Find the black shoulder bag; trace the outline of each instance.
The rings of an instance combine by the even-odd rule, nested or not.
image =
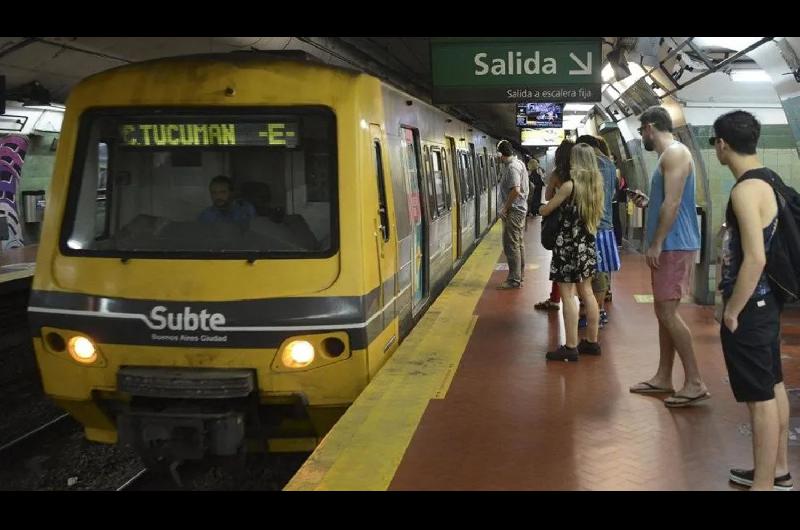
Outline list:
[[[541,233],[541,243],[544,248],[551,251],[554,248],[561,224],[561,210],[564,203],[563,203],[547,216],[543,218]],[[574,187],[569,197],[566,202],[571,201],[574,193]]]

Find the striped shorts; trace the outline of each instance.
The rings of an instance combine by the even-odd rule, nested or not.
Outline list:
[[[607,230],[598,230],[596,237],[597,257],[598,263],[597,268],[598,272],[615,272],[620,270],[620,260],[618,252],[617,245],[613,229]]]

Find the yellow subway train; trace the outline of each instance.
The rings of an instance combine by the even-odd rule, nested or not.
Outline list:
[[[74,87],[67,104],[28,308],[35,350],[45,392],[83,424],[88,440],[132,445],[151,463],[242,453],[246,450],[310,451],[380,369],[495,220],[497,208],[496,139],[368,74],[273,53],[238,52],[159,59],[120,67],[87,78]]]

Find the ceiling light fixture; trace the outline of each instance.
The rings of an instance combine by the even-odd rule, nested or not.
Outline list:
[[[739,70],[733,70],[730,72],[731,78],[734,82],[771,82],[770,76],[764,70],[754,69],[741,69]]]

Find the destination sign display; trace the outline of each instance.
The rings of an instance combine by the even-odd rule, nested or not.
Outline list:
[[[299,128],[297,122],[283,121],[261,121],[257,122],[229,121],[188,122],[175,120],[170,122],[127,122],[120,125],[120,135],[123,145],[134,147],[195,147],[218,146],[251,146],[296,148],[299,144]]]

